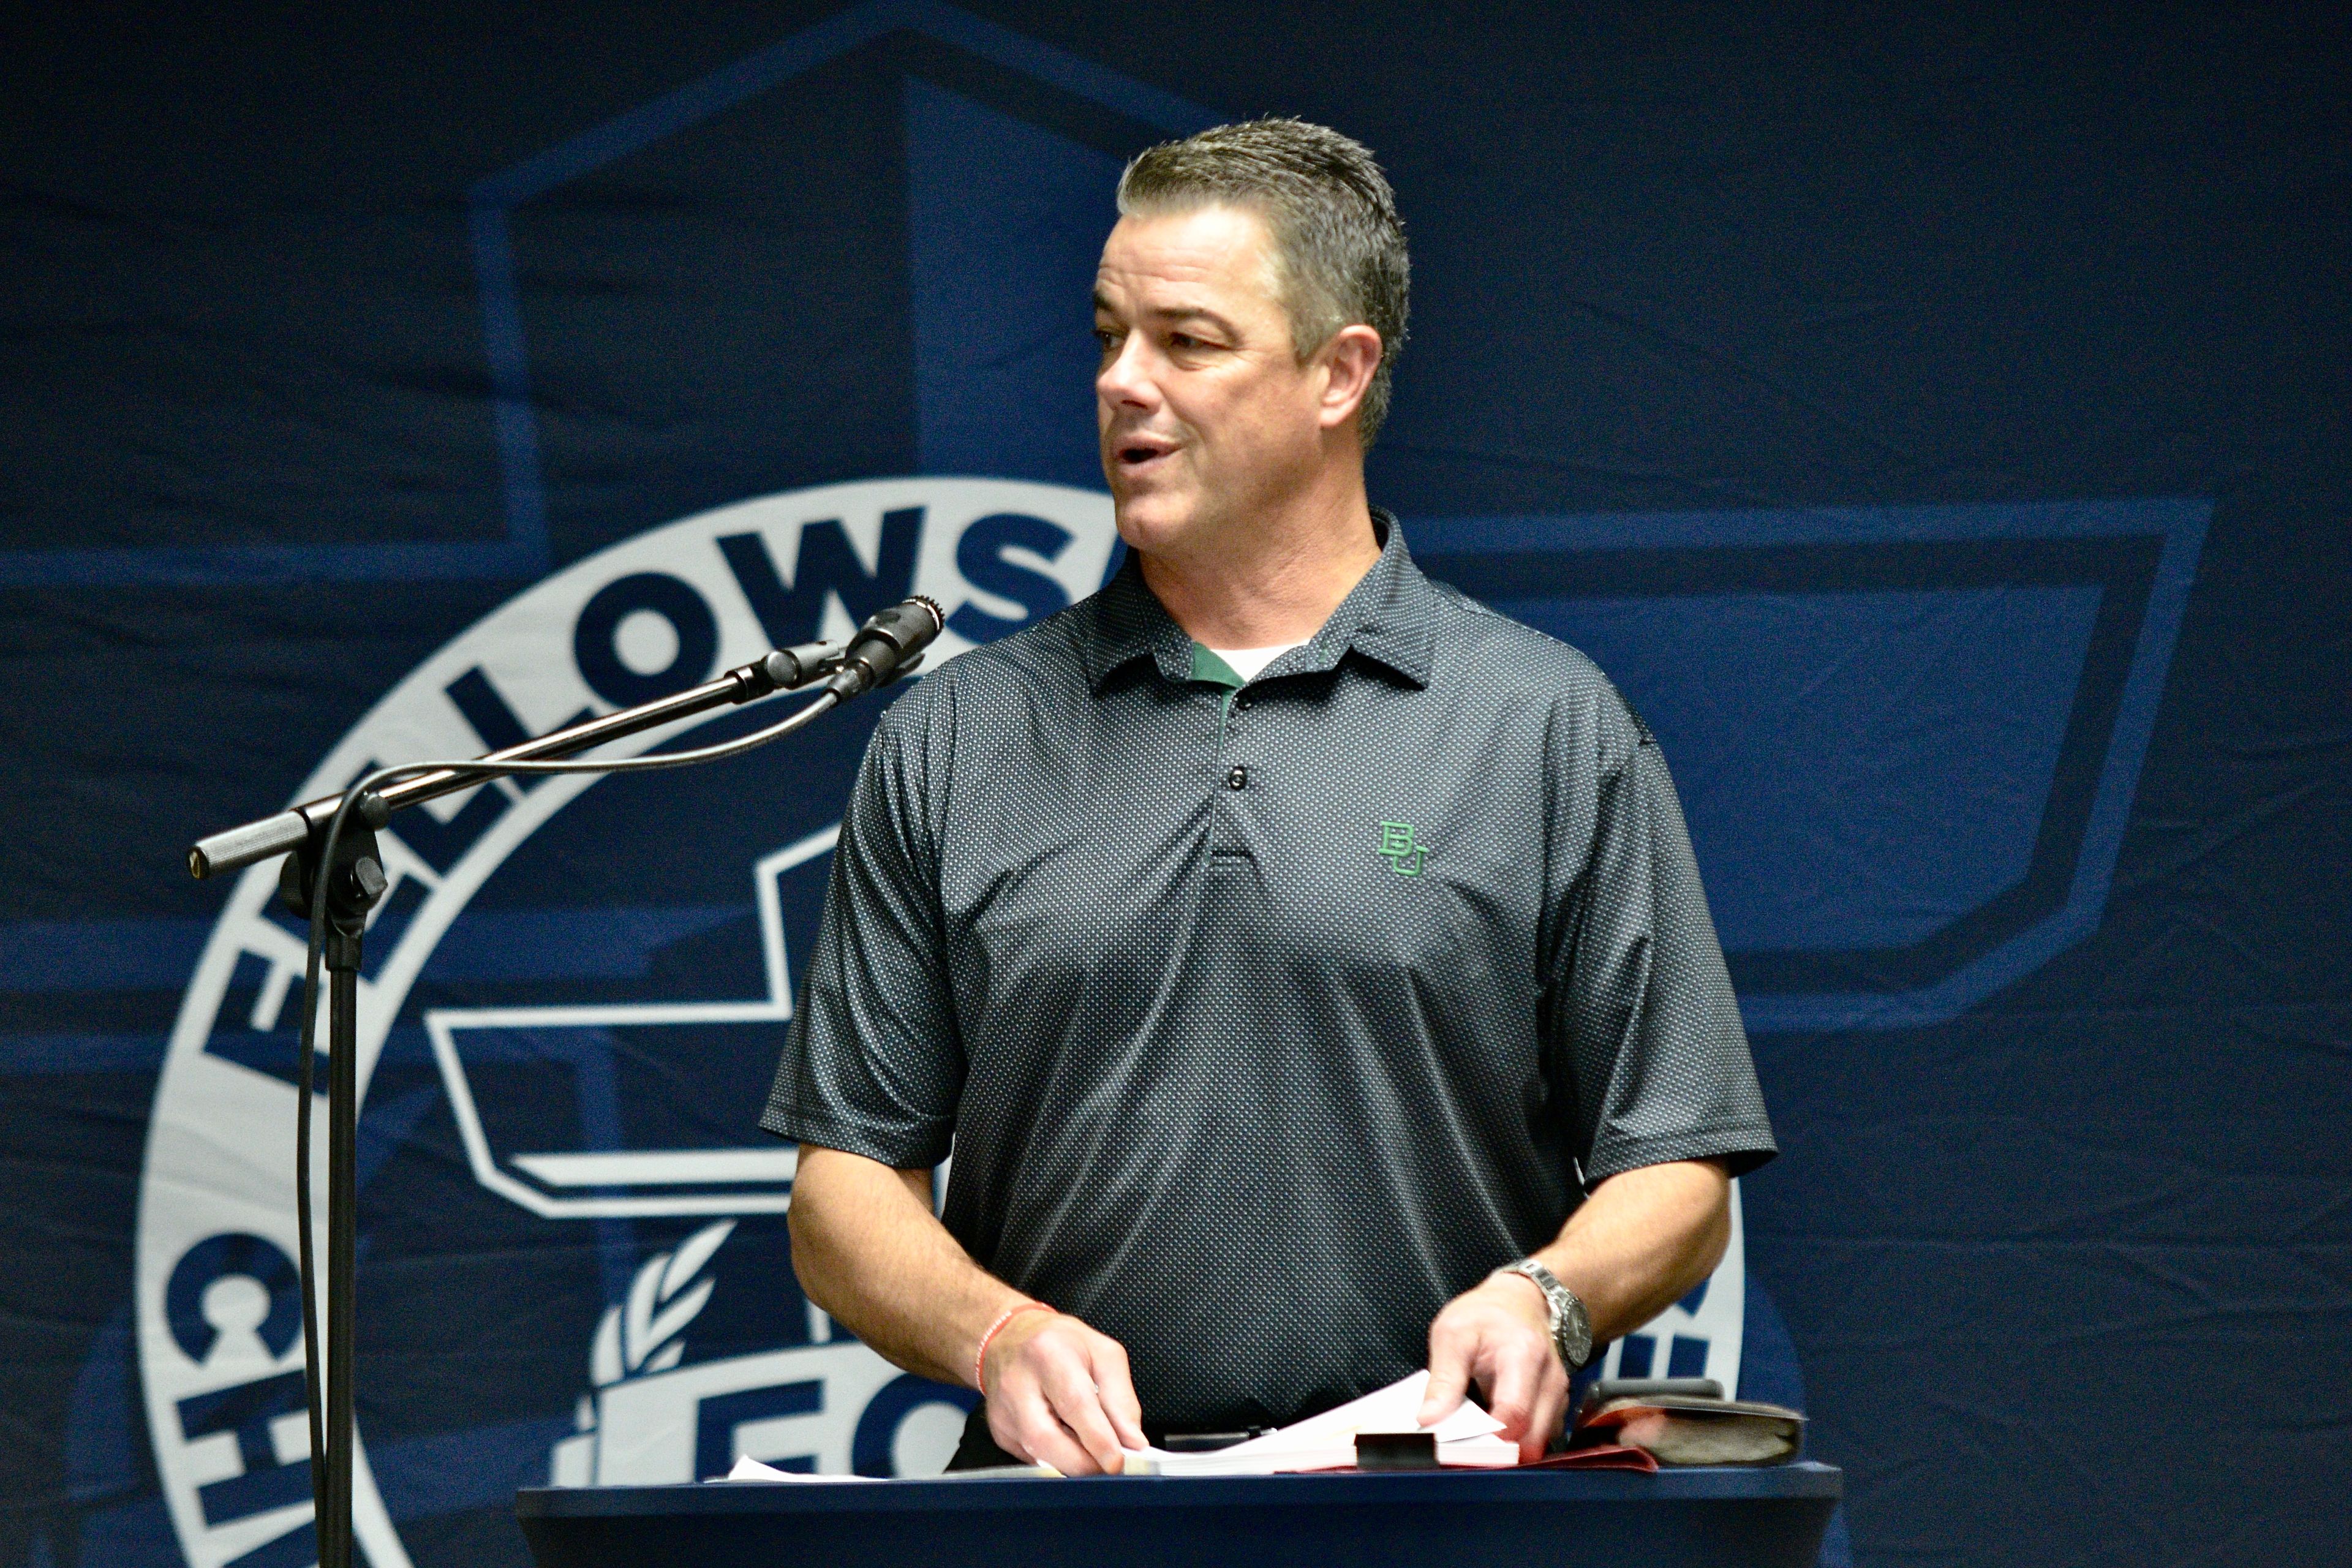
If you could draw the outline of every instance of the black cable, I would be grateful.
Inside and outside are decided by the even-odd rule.
[[[305,1381],[310,1438],[314,1513],[321,1555],[320,1568],[352,1568],[347,1560],[327,1563],[325,1438],[313,1253],[310,1168],[310,1123],[319,981],[328,925],[329,881],[344,826],[354,806],[380,784],[403,775],[445,770],[462,772],[483,783],[507,774],[656,771],[724,760],[780,740],[841,703],[841,693],[824,689],[810,703],[778,723],[735,740],[686,751],[614,760],[485,763],[482,759],[416,762],[374,770],[346,789],[322,837],[310,891],[310,923],[298,1071],[297,1175],[298,1258],[305,1342]],[[337,1443],[349,1441],[351,1425],[336,1434]],[[352,1196],[356,1224],[356,1182]],[[340,1557],[341,1542],[331,1549]]]
[[[301,1026],[299,1048],[297,1152],[298,1267],[304,1339],[304,1370],[315,1521],[325,1520],[327,1486],[316,1293],[311,1228],[310,1130],[314,1088],[316,1000],[323,945],[323,922],[318,918],[324,903],[323,891],[315,882],[310,892],[311,906]]]

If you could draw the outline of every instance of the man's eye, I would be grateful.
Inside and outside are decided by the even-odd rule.
[[[1189,334],[1183,333],[1171,333],[1169,340],[1171,346],[1181,349],[1190,349],[1201,346],[1200,340]]]

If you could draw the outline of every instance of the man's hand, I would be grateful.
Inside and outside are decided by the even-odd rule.
[[[1426,1427],[1456,1410],[1473,1381],[1486,1391],[1489,1412],[1503,1424],[1502,1436],[1519,1443],[1521,1463],[1540,1459],[1550,1439],[1563,1430],[1570,1381],[1552,1342],[1547,1300],[1534,1280],[1514,1275],[1490,1279],[1450,1301],[1433,1321],[1429,1333],[1429,1382],[1418,1421]]]
[[[1123,1468],[1122,1447],[1141,1448],[1147,1441],[1140,1426],[1140,1411],[1124,1346],[1076,1318],[1054,1311],[1024,1311],[1008,1321],[987,1345],[984,1368],[989,1427],[998,1446],[1015,1457],[1051,1466],[1067,1475],[1116,1474]]]

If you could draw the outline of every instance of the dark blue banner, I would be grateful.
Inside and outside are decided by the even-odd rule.
[[[1265,110],[1323,120],[1370,143],[1393,176],[1415,253],[1414,330],[1370,479],[1430,574],[1591,654],[1658,734],[1675,773],[1784,1155],[1739,1185],[1736,1244],[1715,1278],[1609,1353],[1615,1372],[1704,1373],[1812,1414],[1811,1450],[1850,1478],[1824,1563],[2335,1561],[2334,1479],[2352,1465],[2352,516],[2347,85],[2343,32],[2181,7],[2111,24],[2016,13],[1447,15],[1402,6],[1103,12],[888,0],[726,15],[593,5],[532,17],[421,6],[383,17],[52,16],[7,51],[0,398],[0,795],[9,829],[0,885],[1,1563],[304,1567],[312,1560],[290,1194],[301,931],[274,907],[275,866],[199,885],[180,868],[187,840],[397,760],[474,752],[671,690],[920,591],[948,609],[947,658],[1091,594],[1119,559],[1093,441],[1087,294],[1123,160],[1157,139]],[[841,803],[878,703],[746,760],[693,773],[492,784],[396,818],[362,995],[361,1541],[377,1568],[520,1564],[516,1486],[696,1479],[737,1458],[875,1476],[937,1470],[972,1396],[898,1373],[799,1295],[783,1224],[796,1153],[752,1127],[820,905]]]

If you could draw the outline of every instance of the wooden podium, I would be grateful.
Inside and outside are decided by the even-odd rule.
[[[1352,1568],[1364,1563],[1408,1568],[1811,1568],[1843,1484],[1839,1469],[1803,1461],[1776,1468],[1674,1469],[1656,1473],[1544,1471],[1351,1472],[1250,1478],[941,1479],[833,1484],[764,1483],[523,1489],[516,1514],[539,1568],[975,1568],[987,1563],[1044,1568],[1212,1563],[1237,1568]]]

